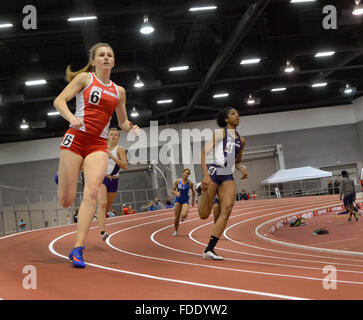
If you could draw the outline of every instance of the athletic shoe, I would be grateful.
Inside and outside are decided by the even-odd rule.
[[[86,265],[83,259],[83,249],[85,248],[83,245],[82,247],[78,247],[73,249],[68,256],[71,261],[73,261],[73,267],[80,268],[85,268]]]
[[[184,222],[184,220],[181,216],[180,221],[183,222]]]
[[[175,232],[171,235],[176,236],[178,235],[178,231],[173,231]]]
[[[351,222],[351,217],[349,217],[348,220],[348,222]]]
[[[358,212],[355,212],[355,218],[357,222],[358,220]]]
[[[110,235],[106,232],[102,233],[104,234],[101,233],[101,238],[104,242],[109,236]]]
[[[198,198],[201,194],[202,190],[202,183],[200,182],[201,183],[196,183],[195,186],[196,192],[197,190]]]
[[[224,260],[224,258],[220,256],[219,256],[213,251],[209,251],[207,252],[203,252],[202,256],[204,259],[211,260]]]

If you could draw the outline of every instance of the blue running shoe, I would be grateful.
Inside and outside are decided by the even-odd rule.
[[[69,257],[70,260],[73,261],[73,267],[80,268],[85,268],[86,265],[83,259],[83,249],[86,247],[82,246],[84,247],[79,247],[75,248],[70,252]]]

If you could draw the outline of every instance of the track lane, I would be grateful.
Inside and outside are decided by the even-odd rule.
[[[176,237],[171,236],[173,229],[173,210],[151,213],[146,213],[107,219],[107,229],[111,236],[107,244],[100,241],[97,225],[93,223],[86,246],[85,259],[90,265],[84,270],[74,270],[66,259],[75,237],[75,225],[24,233],[0,238],[0,254],[5,254],[10,260],[20,256],[13,264],[7,263],[0,266],[0,278],[6,287],[0,289],[0,296],[5,299],[41,299],[45,296],[49,299],[106,299],[120,299],[206,299],[290,299],[301,298],[324,299],[362,299],[363,272],[361,259],[333,254],[318,254],[302,249],[294,249],[267,242],[257,237],[254,231],[258,225],[272,217],[295,212],[304,208],[314,208],[318,205],[336,203],[336,197],[313,197],[300,199],[283,199],[248,201],[236,203],[224,236],[218,243],[218,252],[222,252],[227,260],[220,262],[203,260],[200,256],[211,231],[213,220],[201,220],[197,217],[196,208],[191,209],[189,219],[180,225],[180,236]],[[39,288],[30,292],[21,288],[21,281],[26,276],[20,272],[24,264],[36,264],[39,275]],[[337,290],[325,290],[321,284],[325,275],[322,271],[326,263],[336,265],[338,272]],[[53,246],[54,252],[48,251]]]

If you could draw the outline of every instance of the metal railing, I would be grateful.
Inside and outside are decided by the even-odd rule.
[[[30,230],[54,226],[58,226],[67,223],[67,215],[71,215],[71,208],[67,208],[67,209],[60,207],[58,202],[56,192],[44,191],[14,187],[0,185],[0,233],[4,235],[10,233],[22,231],[19,224],[22,218],[26,225],[25,230]]]
[[[59,203],[56,191],[44,191],[0,185],[0,234],[4,235],[21,231],[20,224],[22,218],[25,225],[25,230],[31,230],[56,226],[65,225],[74,221],[75,209],[79,207],[82,201],[82,193],[78,191],[75,203],[70,208],[62,208]],[[166,202],[169,190],[165,187],[156,189],[126,190],[122,190],[118,191],[112,207],[116,210],[117,215],[123,215],[122,209],[124,205],[130,206],[138,212],[148,211],[148,207],[149,201],[157,197],[164,203]]]
[[[79,207],[82,201],[82,192],[77,193],[76,202],[69,208],[61,208],[55,191],[44,191],[6,186],[0,185],[0,234],[4,235],[21,231],[19,224],[22,218],[26,225],[25,230],[30,230],[65,225],[74,221],[75,209]],[[123,205],[130,206],[138,212],[148,211],[149,201],[157,197],[165,205],[167,197],[171,195],[171,189],[163,187],[156,189],[119,190],[112,206],[115,210],[117,215],[123,215]],[[281,191],[281,198],[292,197],[322,195],[328,194],[327,188],[320,189],[300,190],[287,190]],[[260,189],[256,191],[257,199],[264,199],[277,198],[276,192]],[[251,191],[249,189],[250,199],[253,199]]]

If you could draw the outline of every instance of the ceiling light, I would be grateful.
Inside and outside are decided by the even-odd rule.
[[[67,21],[69,22],[84,21],[89,20],[93,20],[97,19],[97,16],[87,16],[83,17],[76,17],[68,18]]]
[[[140,29],[140,33],[145,34],[152,34],[150,33],[154,32],[154,28],[153,27],[148,20],[148,16],[145,15],[144,18],[144,22],[141,27]]]
[[[134,84],[134,87],[139,88],[144,86],[144,84],[142,80],[141,80],[139,75],[137,75],[136,78],[136,80]]]
[[[256,105],[260,103],[261,101],[261,99],[256,97],[252,97],[254,96],[251,94],[249,94],[248,98],[245,99],[245,103],[248,105]]]
[[[314,56],[317,57],[326,57],[334,55],[336,53],[333,51],[329,51],[325,52],[319,52]]]
[[[135,117],[134,118],[139,116],[139,114],[136,110],[134,106],[130,114],[131,117]]]
[[[348,95],[352,94],[356,92],[356,88],[354,87],[352,87],[347,83],[345,87],[339,90],[342,92],[344,92],[344,94]]]
[[[254,58],[252,59],[245,59],[240,62],[241,65],[251,64],[255,64],[260,62],[262,60],[259,58]]]
[[[171,99],[167,99],[163,100],[159,100],[158,99],[157,104],[166,104],[171,103],[174,101]]]
[[[325,82],[323,83],[316,83],[312,85],[313,88],[320,87],[324,87],[328,84]]]
[[[9,23],[1,23],[0,26],[0,28],[8,28],[13,27],[13,24]]]
[[[360,0],[355,0],[356,5],[355,6],[352,13],[354,14],[352,15],[362,15],[363,13],[363,6],[360,2]]]
[[[282,87],[280,88],[275,88],[271,89],[271,92],[277,92],[284,91],[288,88]]]
[[[255,100],[252,96],[251,94],[247,100],[247,104],[251,104],[249,105],[255,104],[256,101]]]
[[[23,119],[20,125],[20,128],[26,130],[24,129],[28,129],[29,128],[29,124],[27,123],[25,119]]]
[[[351,88],[346,88],[344,91],[345,94],[351,94],[353,91],[353,89]]]
[[[176,67],[170,67],[169,70],[171,72],[177,71],[181,71],[188,70],[189,68],[189,66],[178,66]]]
[[[46,80],[42,79],[38,80],[35,80],[27,81],[26,80],[25,85],[30,86],[38,85],[42,85],[47,83]]]
[[[295,71],[295,69],[291,64],[289,60],[287,60],[286,65],[284,69],[284,72],[289,73],[293,73],[291,72]]]
[[[229,93],[221,93],[213,95],[213,98],[222,98],[230,96],[229,95]]]
[[[59,115],[61,114],[57,111],[53,112],[48,112],[47,115],[50,116],[54,116]]]
[[[310,2],[314,2],[317,0],[291,0],[290,3],[297,3]]]
[[[217,6],[205,6],[203,7],[193,7],[188,10],[191,12],[202,11],[209,10],[213,10],[217,9]]]

